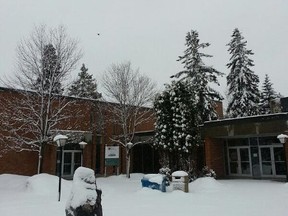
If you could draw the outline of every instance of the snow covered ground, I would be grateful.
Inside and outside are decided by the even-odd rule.
[[[141,187],[141,179],[144,174],[132,174],[129,180],[123,175],[104,178],[97,178],[97,186],[103,190],[102,199],[103,211],[105,216],[147,216],[151,215],[156,216],[179,216],[194,215],[209,216],[213,215],[230,216],[284,216],[288,215],[288,184],[282,182],[259,180],[215,180],[211,178],[201,178],[189,184],[190,193],[185,193],[181,191],[173,191],[170,186],[165,193],[159,191]],[[65,216],[65,206],[70,193],[72,182],[64,180],[62,182],[62,194],[61,201],[58,203],[58,177],[46,174],[36,175],[32,177],[4,174],[0,175],[0,216]]]

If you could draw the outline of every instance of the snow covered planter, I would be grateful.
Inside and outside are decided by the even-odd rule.
[[[166,176],[161,174],[146,174],[148,175],[144,175],[142,179],[141,178],[142,187],[147,187],[153,189],[159,190],[163,192],[166,192]]]
[[[188,173],[187,173],[184,171],[176,171],[172,173],[172,182],[173,190],[181,190],[187,193],[188,191],[189,193],[189,187],[188,183],[189,183]]]
[[[76,169],[74,174],[72,188],[69,198],[67,202],[65,211],[67,216],[102,216],[101,194],[102,192],[96,188],[96,181],[93,170],[88,168],[80,167]]]

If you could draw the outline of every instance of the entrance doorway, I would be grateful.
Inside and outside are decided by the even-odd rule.
[[[231,176],[245,177],[262,178],[285,178],[286,174],[286,167],[285,152],[282,144],[277,140],[276,136],[268,136],[266,137],[259,137],[241,138],[227,139],[226,160],[227,158],[227,174]]]
[[[81,150],[65,150],[64,149],[63,154],[62,172],[64,178],[65,177],[68,178],[73,177],[74,172],[77,168],[81,166],[81,160],[82,162],[81,156],[82,158]]]
[[[249,147],[229,147],[228,150],[229,170],[229,175],[246,176],[251,176],[251,162],[250,151]]]
[[[261,173],[263,177],[279,177],[283,176],[283,178],[286,174],[285,158],[283,146],[281,145],[277,145],[273,144],[275,145],[263,146],[259,146],[260,152],[260,165]]]

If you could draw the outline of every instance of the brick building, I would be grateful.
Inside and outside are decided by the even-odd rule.
[[[65,100],[71,101],[70,105],[65,108],[64,112],[74,116],[73,117],[62,121],[56,127],[52,129],[51,142],[45,143],[44,152],[42,160],[42,172],[53,174],[57,174],[60,152],[53,140],[53,136],[59,133],[68,136],[67,144],[64,146],[62,158],[62,169],[63,177],[67,178],[71,178],[76,168],[82,165],[94,169],[96,174],[104,175],[105,169],[105,146],[116,145],[110,138],[119,134],[120,129],[112,123],[106,120],[112,117],[107,108],[108,103],[81,98],[65,97]],[[0,138],[0,173],[6,173],[26,175],[33,175],[37,173],[38,152],[30,151],[18,151],[10,150],[4,147],[8,143],[3,143]],[[132,151],[131,172],[157,172],[159,168],[157,155],[152,149],[148,142],[134,147]],[[154,129],[154,119],[151,120],[137,127],[134,140],[144,140],[152,137]],[[0,88],[0,104],[4,104],[6,99],[16,100],[22,97],[19,90],[4,88]],[[126,172],[125,149],[120,147],[119,159],[120,161],[118,170],[121,174]],[[106,171],[108,175],[116,173],[116,167],[107,167]],[[83,150],[80,148],[79,141],[84,141],[88,143]],[[153,160],[151,164],[143,163],[148,158]],[[4,136],[4,132],[0,130],[0,136]]]
[[[223,110],[221,102],[217,102],[216,109],[220,120],[209,121],[205,122],[202,128],[202,137],[205,143],[198,148],[198,164],[205,164],[216,171],[218,178],[236,177],[255,178],[261,179],[264,178],[276,178],[285,179],[287,176],[287,167],[288,149],[287,144],[283,146],[277,138],[277,135],[288,132],[288,126],[287,99],[281,99],[282,109],[282,113],[231,119],[223,119]],[[62,165],[63,177],[68,178],[72,177],[75,169],[81,164],[94,170],[96,174],[103,175],[106,171],[108,175],[119,173],[126,173],[126,150],[120,147],[119,159],[120,161],[118,169],[114,166],[108,166],[105,170],[105,146],[114,146],[118,144],[112,142],[110,138],[118,136],[121,130],[110,121],[106,121],[112,116],[107,107],[108,103],[80,98],[67,97],[65,98],[74,102],[64,111],[71,114],[78,112],[80,107],[81,115],[76,115],[58,125],[54,130],[55,134],[59,133],[69,136],[68,141],[64,148],[62,158]],[[0,139],[0,174],[7,173],[26,175],[33,175],[37,173],[38,152],[26,151],[16,152],[8,149],[5,153],[1,152],[4,148],[5,143]],[[149,143],[138,145],[132,148],[131,163],[131,172],[156,173],[160,169],[158,154]],[[51,174],[57,174],[60,156],[60,152],[53,141],[45,145],[43,160],[42,171]],[[154,118],[137,128],[133,142],[148,140],[154,135]],[[21,94],[16,90],[4,88],[0,88],[0,106],[4,103],[3,98],[20,98]],[[79,142],[83,140],[88,143],[82,152]],[[0,138],[4,135],[0,129]],[[105,124],[100,124],[104,120]]]

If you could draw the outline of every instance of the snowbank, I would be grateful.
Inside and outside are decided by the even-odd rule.
[[[35,193],[39,195],[57,196],[59,183],[59,177],[57,176],[52,175],[44,173],[40,174],[38,174],[28,178],[26,184],[27,191],[29,191]],[[68,191],[71,187],[71,183],[69,181],[62,179],[61,185],[62,187],[62,191],[66,191],[68,188]]]
[[[213,192],[221,190],[223,187],[223,185],[213,178],[211,177],[201,177],[203,178],[199,178],[189,184],[189,188],[192,193],[195,192]]]
[[[288,183],[260,180],[218,180],[208,177],[200,178],[189,184],[190,192],[185,194],[181,191],[170,191],[166,193],[162,193],[154,190],[142,189],[140,181],[144,174],[131,174],[131,178],[127,179],[124,175],[97,178],[97,183],[103,190],[103,211],[105,216],[112,216],[116,215],[123,216],[140,216],[155,215],[159,216],[182,215],[189,215],[192,213],[196,215],[207,216],[215,215],[228,216],[269,216],[273,215],[282,216],[286,216],[288,211],[288,205],[286,205],[288,196]],[[17,215],[26,216],[64,216],[65,205],[71,190],[72,183],[64,180],[62,186],[62,193],[61,200],[59,203],[57,198],[58,186],[58,177],[45,174],[36,175],[30,178],[25,176],[9,175],[0,175],[0,216],[13,216]],[[55,191],[55,197],[40,195],[34,192],[38,190],[44,191],[43,187],[52,187],[49,189]],[[29,178],[29,191],[21,191],[17,188],[23,188]],[[43,184],[38,184],[40,180]]]
[[[10,174],[1,174],[0,177],[0,190],[13,190],[22,191],[26,189],[26,181],[28,177],[29,176],[25,176]]]

